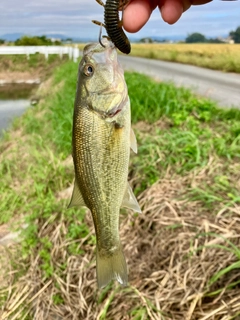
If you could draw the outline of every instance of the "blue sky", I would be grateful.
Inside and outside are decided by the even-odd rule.
[[[93,19],[103,21],[103,8],[94,0],[21,0],[0,0],[0,36],[7,33],[22,33],[32,35],[38,35],[55,33],[77,38],[87,38],[95,40],[98,38],[99,28],[90,21]],[[240,25],[240,1],[225,1],[216,0],[206,5],[193,7],[187,11],[177,23],[171,26],[163,22],[157,9],[154,12],[149,22],[138,33],[129,35],[131,39],[149,36],[156,36],[168,39],[179,37],[184,39],[188,33],[199,32],[208,37],[224,36],[228,35],[229,31],[234,30]]]

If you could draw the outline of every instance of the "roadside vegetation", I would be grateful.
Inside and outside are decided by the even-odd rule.
[[[240,44],[192,44],[180,43],[178,44],[132,44],[132,48],[131,53],[132,56],[137,56],[146,58],[164,60],[173,62],[177,62],[194,65],[207,68],[216,70],[220,70],[228,72],[233,72],[240,73]]]
[[[154,81],[147,77],[136,73],[125,73],[131,101],[133,127],[138,141],[138,154],[131,156],[129,179],[144,213],[140,215],[124,210],[121,215],[120,233],[129,268],[129,286],[124,288],[114,283],[99,291],[96,284],[95,259],[95,235],[90,213],[82,209],[67,209],[74,177],[71,155],[71,136],[72,116],[77,74],[77,64],[67,62],[57,68],[53,76],[41,86],[39,94],[44,97],[37,106],[28,110],[23,117],[15,121],[13,131],[7,133],[0,143],[0,224],[10,224],[15,228],[24,222],[28,225],[22,232],[23,239],[20,243],[1,249],[0,260],[4,267],[0,268],[0,319],[22,319],[124,319],[225,320],[238,318],[240,307],[239,291],[240,279],[240,229],[239,225],[240,203],[240,110],[219,110],[214,102],[194,96],[189,90],[169,84]]]

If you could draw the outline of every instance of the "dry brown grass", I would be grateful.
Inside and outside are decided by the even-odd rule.
[[[94,232],[90,212],[85,215],[85,223],[90,227],[90,233],[84,238],[75,241],[85,254],[79,255],[69,255],[70,242],[66,238],[69,223],[60,213],[56,213],[47,221],[43,219],[36,221],[38,228],[38,239],[48,237],[53,244],[51,251],[51,264],[55,270],[62,270],[62,274],[54,272],[52,277],[45,279],[41,268],[40,243],[26,263],[26,257],[22,259],[18,257],[19,269],[28,270],[26,275],[20,278],[16,285],[12,286],[14,276],[10,271],[9,284],[5,291],[8,295],[7,302],[2,308],[1,319],[24,319],[23,306],[30,308],[30,319],[72,319],[147,319],[224,320],[236,318],[240,308],[239,283],[228,290],[229,285],[239,280],[240,272],[238,268],[226,273],[209,286],[209,282],[214,274],[236,262],[236,256],[231,252],[220,248],[221,245],[231,248],[227,240],[239,247],[240,239],[240,205],[224,208],[219,206],[217,216],[202,208],[198,201],[186,201],[189,186],[202,183],[216,165],[212,158],[208,165],[203,169],[191,173],[185,177],[167,175],[141,194],[139,201],[144,213],[140,215],[134,215],[130,212],[121,216],[121,236],[129,268],[129,286],[124,288],[115,284],[106,290],[98,291],[96,284],[94,244],[90,240]],[[61,303],[57,304],[53,302],[55,296],[61,296]],[[210,294],[218,290],[218,294]],[[15,247],[15,253],[19,250]],[[65,269],[61,268],[65,263]]]

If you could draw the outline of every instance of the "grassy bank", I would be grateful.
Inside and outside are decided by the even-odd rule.
[[[39,79],[42,81],[48,78],[51,74],[54,68],[69,60],[68,59],[68,55],[63,55],[62,59],[57,55],[50,55],[46,61],[44,54],[37,53],[29,55],[29,59],[26,55],[0,55],[0,79],[10,83],[12,82],[16,82],[20,80]]]
[[[158,83],[142,75],[127,72],[126,76],[131,102],[133,126],[137,136],[139,151],[137,155],[132,155],[129,171],[129,178],[143,210],[143,215],[138,215],[124,211],[121,215],[121,237],[129,268],[129,287],[123,288],[115,284],[100,291],[96,289],[95,258],[95,238],[91,216],[83,210],[66,209],[70,197],[73,178],[73,167],[71,157],[71,131],[73,106],[76,84],[77,65],[69,61],[57,69],[53,78],[40,90],[45,90],[45,99],[36,107],[28,110],[24,116],[15,123],[14,131],[6,135],[0,146],[0,171],[1,185],[0,224],[25,218],[29,224],[24,233],[25,241],[8,249],[9,267],[8,283],[0,289],[1,319],[33,319],[33,313],[38,320],[55,318],[64,319],[210,319],[236,319],[239,314],[239,274],[240,255],[239,251],[240,175],[240,110],[220,110],[209,100],[197,98],[186,89],[176,88],[170,84]]]
[[[14,72],[19,71],[19,72],[30,71],[36,70],[36,68],[40,68],[43,70],[51,71],[55,67],[62,62],[67,62],[65,61],[69,59],[67,55],[63,55],[61,59],[59,55],[53,54],[48,56],[47,60],[43,54],[35,53],[37,54],[31,54],[30,53],[29,58],[25,55],[1,55],[0,58],[0,70],[5,72],[12,71]]]

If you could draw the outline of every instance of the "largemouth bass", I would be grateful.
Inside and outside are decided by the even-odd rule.
[[[97,43],[87,45],[84,49],[82,59],[79,66],[78,79],[73,118],[72,152],[75,171],[75,183],[71,201],[69,206],[85,206],[89,208],[92,214],[97,239],[96,258],[97,280],[100,289],[109,283],[113,278],[123,285],[127,285],[128,280],[127,267],[119,236],[119,212],[121,206],[129,208],[137,212],[142,212],[127,181],[130,151],[130,147],[137,153],[136,139],[131,129],[130,102],[122,68],[118,62],[116,49],[113,43],[105,38],[102,38],[104,47]]]

